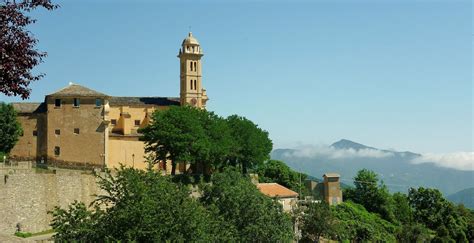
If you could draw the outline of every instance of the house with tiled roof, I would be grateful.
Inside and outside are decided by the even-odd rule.
[[[275,199],[279,201],[282,205],[285,212],[290,212],[297,204],[297,202],[299,194],[277,183],[257,183],[259,184],[255,184],[262,194]]]
[[[139,168],[146,168],[144,147],[144,143],[138,139],[142,136],[137,130],[144,127],[149,123],[151,115],[154,111],[166,109],[171,106],[189,105],[205,109],[208,98],[205,90],[202,86],[202,65],[201,60],[203,52],[197,39],[190,33],[182,42],[178,55],[180,62],[180,86],[179,97],[135,97],[113,96],[73,83],[53,93],[46,95],[43,102],[31,103],[21,102],[13,104],[24,131],[18,142],[10,153],[11,159],[24,160],[32,160],[57,166],[68,166],[110,168],[118,167],[122,164]],[[168,169],[165,163],[159,166]]]

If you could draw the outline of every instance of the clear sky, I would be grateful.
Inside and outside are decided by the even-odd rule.
[[[48,56],[37,70],[46,73],[46,78],[31,85],[33,91],[30,101],[42,101],[45,95],[74,82],[111,95],[124,96],[179,96],[179,64],[176,56],[181,43],[190,29],[203,46],[203,84],[209,95],[208,109],[225,116],[235,113],[247,117],[269,131],[276,148],[284,148],[310,144],[328,144],[344,138],[380,148],[441,153],[473,150],[472,21],[470,1],[415,1],[411,0],[333,1],[151,1],[73,1],[59,2],[61,7],[53,12],[36,11],[34,15],[39,20],[30,29],[40,41],[38,48],[48,52]],[[0,95],[0,100],[9,102],[21,100]]]

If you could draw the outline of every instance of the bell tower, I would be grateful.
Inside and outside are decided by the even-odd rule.
[[[189,105],[200,108],[205,108],[208,98],[205,90],[202,85],[202,71],[201,58],[203,53],[199,43],[196,38],[195,39],[190,31],[188,35],[183,41],[178,56],[180,60],[180,99],[181,105]]]

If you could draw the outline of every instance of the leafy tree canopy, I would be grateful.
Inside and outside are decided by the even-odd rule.
[[[382,183],[379,184],[379,180],[377,175],[375,172],[365,169],[361,169],[354,178],[354,182],[355,188],[350,188],[346,190],[345,198],[359,204],[363,205],[368,211],[380,214],[382,218],[394,222],[394,218],[392,206],[392,199],[390,194],[386,186]]]
[[[381,218],[376,214],[369,212],[361,205],[350,202],[346,202],[341,204],[340,204],[333,208],[333,212],[338,221],[339,228],[337,233],[339,240],[350,239],[358,242],[373,241],[395,241],[395,234],[397,227],[391,223]]]
[[[315,242],[319,241],[320,237],[328,238],[329,239],[333,238],[337,238],[336,234],[338,233],[337,228],[336,220],[332,213],[329,205],[323,201],[324,202],[318,203],[310,203],[307,207],[303,212],[300,223],[301,223],[301,232],[303,241]]]
[[[59,241],[68,241],[75,240],[89,242],[120,241],[154,242],[173,241],[215,241],[228,240],[225,236],[225,231],[218,227],[223,224],[217,222],[211,214],[194,199],[190,197],[187,189],[169,181],[169,177],[165,177],[154,171],[145,171],[128,168],[123,168],[113,175],[108,171],[99,181],[99,186],[105,193],[94,202],[94,210],[88,211],[82,203],[74,203],[67,210],[56,208],[53,212],[54,218],[51,225],[56,232],[55,239]]]
[[[307,176],[306,174],[297,172],[288,167],[284,162],[276,160],[268,160],[261,164],[256,170],[259,176],[259,182],[274,182],[289,188],[294,191],[299,192],[301,191],[303,194],[307,194],[306,189],[303,182],[306,180]]]
[[[273,142],[269,139],[269,135],[267,131],[263,130],[251,121],[243,117],[232,115],[227,118],[227,122],[231,130],[232,137],[235,143],[233,147],[233,150],[230,156],[230,165],[240,165],[244,174],[246,174],[247,170],[258,166],[271,157],[269,155],[273,147]]]
[[[221,173],[212,174],[211,184],[204,187],[203,194],[201,200],[204,205],[216,214],[216,217],[220,217],[224,223],[226,231],[232,234],[234,239],[239,242],[288,242],[293,238],[292,227],[292,222],[290,216],[283,212],[282,207],[279,203],[262,194],[250,180],[249,178],[243,176],[235,170],[228,169]]]
[[[17,119],[17,115],[12,105],[1,102],[0,105],[0,152],[8,154],[18,141],[19,137],[23,132],[20,124]]]
[[[457,242],[467,242],[469,234],[468,232],[469,226],[469,217],[463,217],[455,206],[444,198],[439,190],[421,187],[417,189],[411,188],[408,195],[409,202],[413,210],[414,217],[416,221],[425,225],[430,229],[435,230],[437,235],[436,241],[443,241],[447,239],[451,239]]]
[[[224,119],[211,112],[187,106],[175,106],[167,110],[154,112],[151,123],[145,128],[139,131],[144,134],[142,140],[146,143],[145,150],[152,153],[153,162],[171,161],[172,167],[172,172],[174,176],[177,163],[190,163],[194,172],[220,170],[229,166],[240,166],[243,173],[247,173],[247,169],[253,168],[267,160],[272,149],[272,142],[268,137],[268,133],[249,120],[235,115]]]
[[[29,86],[32,81],[36,81],[42,78],[45,74],[34,75],[31,70],[39,64],[47,53],[36,50],[35,46],[38,42],[27,29],[27,26],[37,21],[26,15],[26,13],[40,7],[50,10],[57,8],[59,5],[52,4],[50,0],[3,0],[0,4],[0,50],[1,54],[0,75],[0,92],[10,96],[15,96],[19,95],[24,99],[28,98],[31,91]]]

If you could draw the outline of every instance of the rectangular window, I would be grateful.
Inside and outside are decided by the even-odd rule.
[[[112,125],[116,125],[117,124],[117,120],[115,119],[111,119],[111,123]]]
[[[55,133],[56,135],[60,135],[60,129],[55,129]]]
[[[95,102],[96,107],[100,107],[102,104],[102,100],[100,99],[96,99]]]
[[[55,156],[59,156],[60,154],[60,147],[59,146],[55,146],[54,151]]]
[[[37,136],[38,135],[37,130],[34,130],[33,132],[33,136]]]
[[[140,120],[135,120],[134,123],[135,121],[135,126],[140,126],[140,122],[141,124]]]
[[[80,133],[80,129],[78,128],[74,128],[74,134],[79,134]]]
[[[73,102],[73,106],[75,107],[79,107],[80,105],[80,99],[78,98],[74,98]]]
[[[55,99],[55,107],[60,107],[61,105],[61,99]]]

